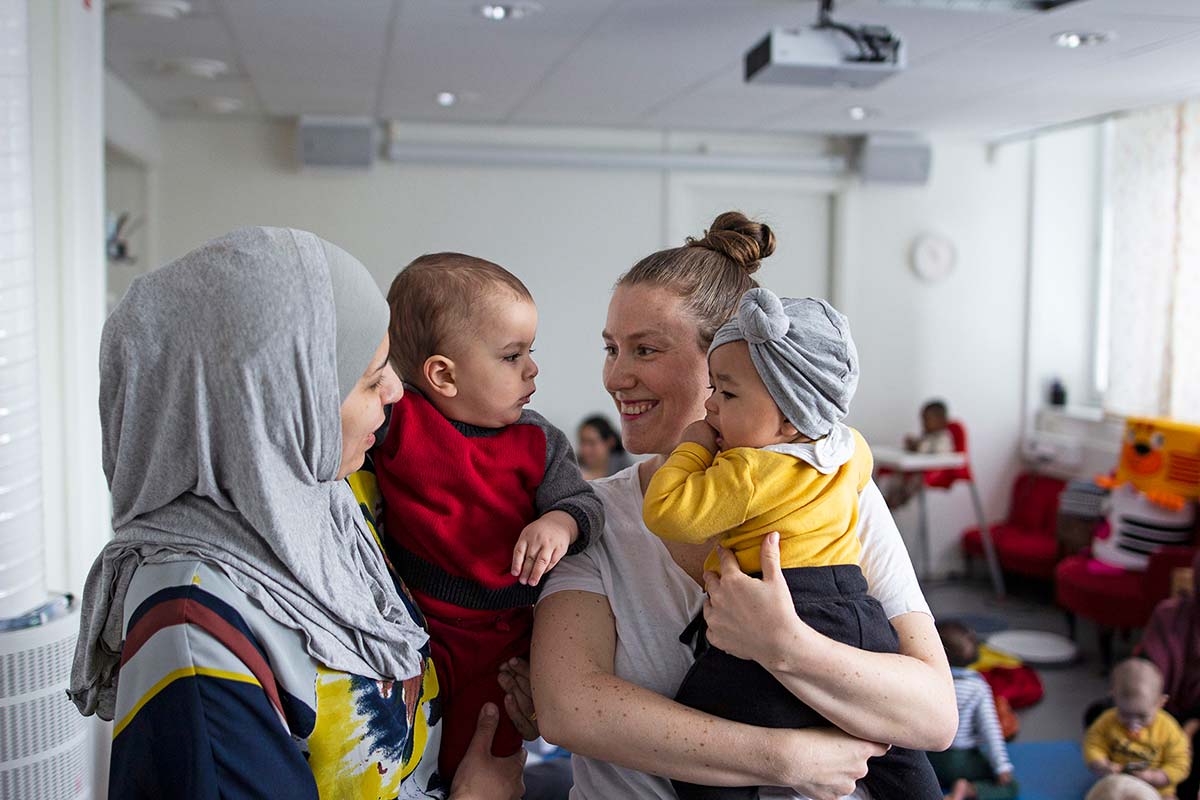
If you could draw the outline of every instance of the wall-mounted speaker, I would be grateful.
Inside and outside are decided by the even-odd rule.
[[[922,185],[927,182],[931,168],[932,156],[930,144],[917,136],[894,134],[871,134],[861,138],[854,147],[853,166],[864,181],[870,183],[886,183],[904,185]]]
[[[297,156],[300,163],[306,166],[356,168],[368,168],[373,163],[378,146],[377,123],[371,118],[318,116],[306,115],[298,119],[296,132]]]

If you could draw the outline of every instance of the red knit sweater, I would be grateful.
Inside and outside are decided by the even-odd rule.
[[[513,549],[525,526],[551,509],[569,512],[580,527],[580,535],[570,552],[581,550],[603,521],[599,500],[579,474],[565,436],[535,412],[526,410],[518,422],[500,429],[484,429],[447,419],[415,389],[408,389],[401,401],[393,406],[387,434],[373,455],[384,505],[384,529],[388,547],[403,578],[417,594],[466,608],[496,609],[529,605],[536,599],[537,589],[519,585],[510,573]]]

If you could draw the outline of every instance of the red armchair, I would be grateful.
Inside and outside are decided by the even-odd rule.
[[[1067,612],[1071,636],[1076,637],[1075,617],[1093,620],[1099,627],[1100,651],[1105,670],[1111,666],[1113,631],[1144,627],[1157,603],[1169,596],[1171,575],[1173,569],[1191,566],[1197,550],[1196,546],[1171,546],[1162,548],[1151,555],[1147,570],[1143,572],[1121,570],[1096,564],[1086,552],[1066,557],[1055,569],[1056,601]]]
[[[1058,559],[1058,548],[1056,536],[1056,521],[1058,498],[1065,485],[1063,480],[1032,473],[1021,473],[1013,486],[1008,518],[1003,522],[992,525],[990,530],[1001,568],[1012,572],[1033,577],[1048,579],[1053,577]],[[972,558],[985,555],[980,530],[976,527],[962,532],[961,548],[969,567]]]

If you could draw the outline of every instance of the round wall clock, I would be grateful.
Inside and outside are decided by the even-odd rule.
[[[928,282],[937,282],[947,277],[954,269],[956,262],[956,248],[949,238],[939,234],[926,233],[917,237],[913,242],[910,253],[910,263],[913,270],[919,277]]]

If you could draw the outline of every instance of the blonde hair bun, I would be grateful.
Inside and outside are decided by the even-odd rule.
[[[748,275],[757,271],[763,259],[771,255],[775,248],[775,235],[767,224],[755,221],[736,211],[728,211],[717,216],[701,239],[689,237],[686,244],[690,247],[698,247],[710,250],[725,256]]]

